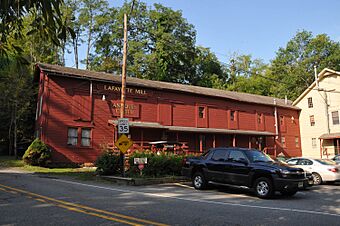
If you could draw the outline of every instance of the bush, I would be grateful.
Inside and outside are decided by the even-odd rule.
[[[120,158],[119,154],[115,153],[112,152],[107,150],[108,151],[104,151],[103,154],[98,157],[95,163],[96,168],[97,166],[96,172],[102,175],[120,175],[121,173],[121,167]]]
[[[47,165],[50,161],[51,155],[51,151],[44,142],[43,143],[40,139],[36,138],[27,149],[23,157],[24,162],[27,164],[35,166],[47,166]]]
[[[139,175],[140,171],[138,168],[138,165],[134,165],[134,158],[147,158],[147,163],[144,167],[143,171],[142,171],[144,176],[156,177],[163,176],[177,176],[181,175],[181,171],[182,163],[184,156],[176,155],[169,153],[163,153],[159,155],[155,153],[149,152],[135,152],[130,156],[129,161],[130,166],[129,173],[132,177],[133,176]]]

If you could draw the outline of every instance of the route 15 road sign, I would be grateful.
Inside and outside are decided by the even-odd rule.
[[[128,134],[129,132],[129,123],[128,118],[119,118],[118,121],[118,133],[121,134]]]

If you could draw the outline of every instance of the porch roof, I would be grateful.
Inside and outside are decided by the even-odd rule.
[[[129,121],[129,126],[134,127],[147,128],[164,129],[169,131],[180,132],[186,132],[207,133],[213,133],[226,134],[247,135],[269,136],[275,136],[276,134],[271,132],[265,131],[240,130],[223,129],[211,128],[201,128],[193,127],[171,126],[165,126],[158,123],[151,122]],[[109,120],[109,124],[113,124],[116,125],[118,124],[118,120]]]
[[[325,139],[323,140],[329,139],[333,139],[340,138],[340,133],[328,133],[330,134],[326,133],[328,134],[323,134],[318,138],[321,139]]]

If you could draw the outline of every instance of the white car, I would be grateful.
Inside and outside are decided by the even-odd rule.
[[[293,165],[303,169],[308,172],[312,173],[314,182],[315,185],[319,185],[323,182],[335,182],[339,181],[340,183],[340,166],[335,163],[334,161],[326,159],[316,159],[300,157],[298,158],[292,158],[286,161],[289,165]]]

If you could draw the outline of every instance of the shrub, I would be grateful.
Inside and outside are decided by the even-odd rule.
[[[95,163],[96,168],[97,166],[96,172],[102,175],[119,175],[121,171],[121,167],[120,158],[119,154],[111,152],[112,151],[106,150],[98,157]]]
[[[23,157],[24,162],[27,164],[35,166],[47,166],[47,165],[50,161],[51,155],[51,151],[44,142],[43,143],[40,139],[36,138],[31,144],[25,152],[25,153]]]
[[[147,164],[144,166],[143,173],[144,176],[156,177],[163,176],[177,176],[181,175],[181,171],[182,163],[184,156],[176,155],[169,153],[164,153],[158,154],[150,152],[135,152],[130,156],[129,161],[130,166],[129,173],[131,176],[138,175],[140,171],[138,168],[138,165],[134,165],[134,158],[147,158]]]

